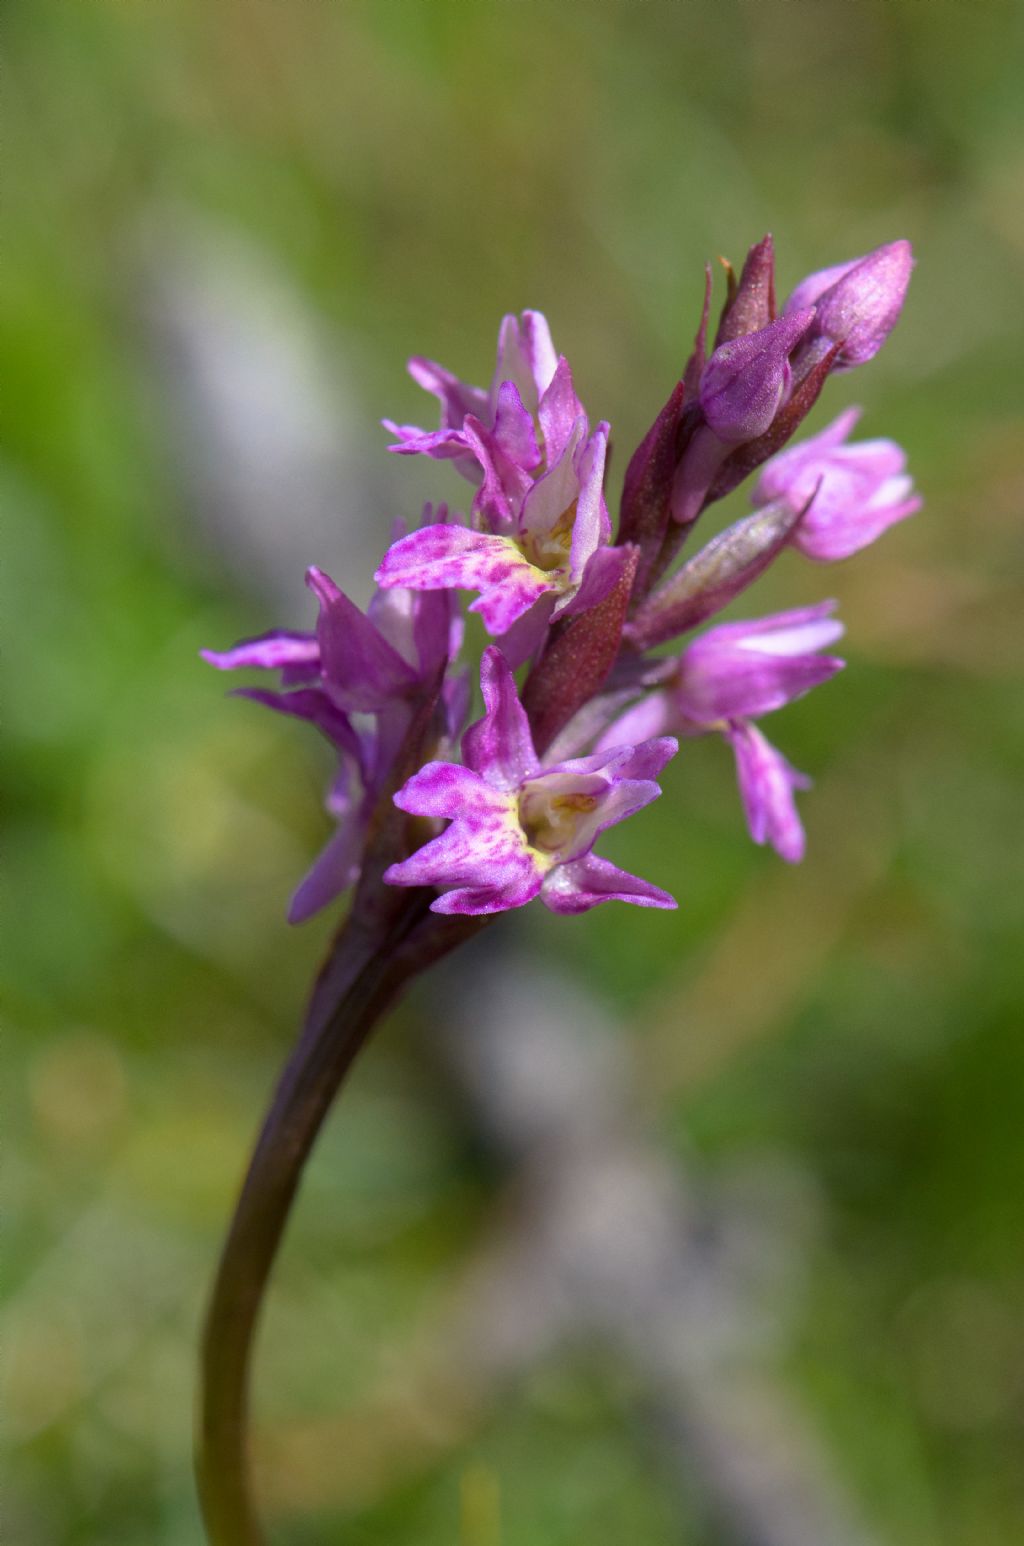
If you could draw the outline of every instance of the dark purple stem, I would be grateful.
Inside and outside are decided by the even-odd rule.
[[[338,1090],[375,1024],[414,975],[491,920],[487,919],[443,919],[426,911],[432,894],[418,890],[405,895],[386,926],[368,927],[359,920],[368,914],[357,905],[337,939],[316,987],[304,1030],[285,1067],[257,1142],[222,1253],[203,1336],[197,1470],[203,1514],[210,1546],[263,1546],[265,1539],[251,1494],[247,1437],[251,1354],[264,1293],[306,1161]]]

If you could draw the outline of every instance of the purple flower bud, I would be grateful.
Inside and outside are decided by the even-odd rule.
[[[768,429],[784,398],[790,379],[789,355],[811,326],[816,314],[810,308],[781,317],[765,328],[733,339],[717,348],[711,356],[701,376],[700,404],[708,425],[719,440],[732,445],[757,438]]]
[[[795,315],[812,303],[817,314],[804,343],[825,340],[842,345],[834,369],[850,368],[871,360],[887,339],[902,310],[913,264],[911,244],[904,239],[879,247],[865,257],[812,274],[800,283],[786,302],[785,315]]]
[[[783,314],[791,314],[796,311],[816,306],[820,296],[833,286],[861,262],[863,258],[856,258],[812,273],[804,278],[794,289],[785,301],[783,308]]]
[[[706,492],[706,498],[710,501],[723,498],[743,481],[749,474],[782,448],[790,439],[814,405],[832,369],[839,346],[820,343],[814,348],[824,348],[824,355],[808,364],[808,359],[802,359],[800,376],[790,395],[765,434],[734,449],[720,465]],[[807,349],[806,355],[811,357],[813,350]]]
[[[886,438],[845,445],[846,438],[859,418],[858,408],[846,411],[821,433],[776,455],[765,464],[751,499],[757,507],[783,500],[793,512],[810,506],[789,540],[806,556],[819,562],[842,559],[869,545],[891,525],[917,512],[922,503],[905,471],[906,455],[898,445]]]

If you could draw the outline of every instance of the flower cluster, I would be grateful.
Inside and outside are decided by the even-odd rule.
[[[909,243],[899,241],[805,278],[777,309],[771,237],[753,246],[738,278],[727,266],[727,296],[709,349],[710,270],[695,345],[676,386],[627,467],[616,540],[604,496],[609,425],[591,423],[541,314],[504,318],[491,388],[471,386],[423,357],[410,361],[411,376],[441,403],[437,430],[387,422],[397,453],[448,460],[475,486],[466,516],[427,507],[417,530],[397,532],[376,573],[378,591],[364,613],[318,568],[306,577],[320,607],[316,633],[273,632],[204,657],[219,668],[255,667],[280,674],[278,688],[239,688],[243,695],[314,724],[333,746],[338,763],[327,801],[336,832],[291,901],[292,920],[309,917],[372,867],[381,887],[427,887],[434,912],[479,916],[521,906],[538,896],[553,912],[576,913],[613,898],[642,906],[673,907],[670,895],[593,853],[599,835],[659,796],[657,777],[684,737],[716,734],[731,745],[750,834],[791,862],[804,856],[804,834],[793,795],[809,783],[765,737],[756,722],[831,677],[844,663],[826,651],[843,632],[830,602],[746,621],[718,622],[669,655],[650,652],[690,633],[729,605],[788,547],[820,563],[846,558],[919,508],[900,448],[888,440],[848,441],[860,410],[847,410],[818,435],[788,446],[831,374],[864,364],[880,349],[899,317],[912,267]],[[753,509],[677,566],[675,560],[699,516],[756,471]],[[465,590],[491,639],[479,666],[484,715],[464,730],[472,698],[458,595]]]

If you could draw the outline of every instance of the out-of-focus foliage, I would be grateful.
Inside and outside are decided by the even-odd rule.
[[[757,594],[763,609],[837,595],[849,629],[849,671],[772,726],[786,752],[818,782],[805,801],[810,857],[798,872],[748,844],[724,747],[690,743],[668,774],[665,797],[607,850],[680,896],[679,913],[519,919],[520,945],[586,976],[621,1014],[666,1133],[708,1172],[768,1153],[803,1173],[823,1220],[780,1359],[881,1539],[905,1546],[1014,1546],[1024,1535],[1024,1047],[1021,855],[1024,243],[1020,69],[1024,11],[1010,0],[687,0],[683,3],[423,0],[11,0],[6,7],[5,237],[0,279],[5,390],[3,603],[7,637],[5,1429],[17,1456],[5,1492],[6,1530],[28,1546],[187,1546],[199,1532],[189,1469],[194,1346],[203,1293],[254,1125],[330,927],[286,928],[284,900],[324,833],[322,748],[223,693],[195,652],[276,623],[303,623],[302,568],[314,559],[358,590],[394,516],[448,485],[438,470],[387,459],[377,418],[420,413],[403,359],[420,351],[486,381],[500,313],[540,305],[574,364],[582,397],[616,432],[610,489],[678,371],[696,320],[704,259],[776,231],[782,282],[903,235],[920,260],[905,318],[878,361],[832,389],[826,411],[863,400],[864,431],[904,441],[927,511],[848,564],[822,571],[788,556]],[[267,1489],[283,1539],[375,1542],[512,1546],[708,1538],[675,1517],[612,1371],[559,1361],[479,1420],[404,1386],[431,1318],[485,1224],[493,1186],[427,1059],[432,1001],[425,989],[370,1052],[311,1172],[265,1327],[258,1399]],[[207,425],[188,421],[168,313],[192,305],[192,361],[236,348],[217,400],[240,417],[235,455],[261,477],[261,440],[291,414],[300,445],[315,409],[273,387],[275,348],[236,350],[248,289],[223,274],[256,275],[307,324],[338,404],[336,511],[309,515],[310,481],[294,471],[273,490],[277,523],[257,541],[199,465]]]

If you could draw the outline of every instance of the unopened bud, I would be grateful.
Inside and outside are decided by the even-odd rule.
[[[815,305],[815,318],[804,342],[808,345],[822,339],[841,346],[833,369],[851,368],[869,361],[879,351],[897,322],[903,306],[913,264],[911,244],[904,239],[882,246],[861,259],[810,275],[793,292],[786,304],[785,315],[796,315],[809,304]]]
[[[811,308],[783,316],[758,331],[734,338],[715,350],[702,373],[700,388],[700,404],[708,425],[717,438],[728,444],[738,444],[757,438],[768,429],[784,398],[790,379],[789,355],[811,327],[815,314]]]

